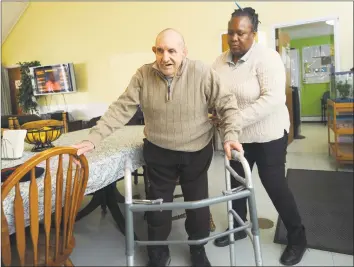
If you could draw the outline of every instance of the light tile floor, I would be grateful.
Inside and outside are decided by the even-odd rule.
[[[94,212],[77,223],[75,227],[76,247],[71,258],[74,264],[78,266],[125,266],[125,245],[124,238],[115,225],[110,214],[103,216],[98,207]],[[315,169],[324,170],[335,170],[334,160],[328,156],[327,141],[327,131],[325,126],[321,124],[302,124],[302,134],[307,138],[300,140],[296,140],[288,147],[287,168]],[[261,239],[262,253],[264,266],[280,266],[279,259],[284,246],[273,243],[276,222],[278,216],[276,211],[259,180],[257,168],[253,172],[253,178],[255,185],[258,217],[267,218],[274,222],[274,226],[270,229],[261,229]],[[301,266],[353,266],[353,256],[311,249],[307,249],[302,262],[297,265]],[[216,152],[209,172],[210,196],[220,195],[224,184],[223,158],[220,152]],[[236,262],[238,266],[254,266],[253,250],[249,239],[236,241]],[[229,256],[229,247],[217,248],[210,241],[206,247],[209,258],[213,266],[225,266],[230,265]],[[171,266],[186,266],[190,265],[188,245],[176,245],[170,247],[172,260]],[[226,227],[226,204],[219,204],[211,207],[213,216],[218,232],[223,231]],[[187,237],[184,228],[184,220],[173,221],[173,229],[169,239],[179,239]],[[146,236],[146,226],[142,213],[135,215],[135,226],[142,235]],[[143,266],[147,260],[145,247],[137,247],[136,252],[136,265]],[[133,189],[138,193],[143,193],[143,183],[141,182]],[[352,171],[352,167],[345,167],[340,170]],[[123,193],[123,181],[118,186]],[[88,196],[85,201],[89,200]]]

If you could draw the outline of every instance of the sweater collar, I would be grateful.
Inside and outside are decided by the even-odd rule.
[[[238,62],[243,63],[241,62],[245,62],[249,59],[253,49],[255,46],[256,42],[253,42],[252,46],[251,47],[247,52],[247,53],[242,56],[238,61]],[[233,57],[231,52],[229,49],[226,56],[226,62],[232,64],[236,64],[233,61]]]

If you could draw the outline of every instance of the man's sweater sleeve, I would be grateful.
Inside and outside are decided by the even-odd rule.
[[[140,98],[139,97],[142,86],[142,76],[140,70],[138,70],[131,80],[125,92],[114,102],[110,105],[108,109],[100,119],[97,123],[96,126],[92,127],[88,136],[87,140],[93,143],[96,148],[102,140],[107,137],[115,131],[124,126],[134,115],[140,102]]]
[[[209,108],[215,109],[222,122],[221,127],[222,135],[224,138],[224,142],[229,141],[238,141],[238,137],[241,131],[242,127],[242,121],[240,113],[235,95],[230,92],[221,82],[219,75],[211,68],[206,70],[206,83],[205,83]]]
[[[255,102],[246,108],[241,111],[243,122],[243,127],[246,127],[257,122],[261,120],[276,110],[279,105],[284,105],[286,101],[285,87],[286,85],[286,77],[285,68],[281,58],[279,54],[275,51],[271,51],[268,55],[262,58],[260,62],[258,62],[256,68],[256,72],[258,79],[261,91],[259,99]]]

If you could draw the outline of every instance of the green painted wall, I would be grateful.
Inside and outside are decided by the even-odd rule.
[[[309,84],[303,84],[302,69],[300,70],[301,88],[301,116],[321,116],[321,107],[320,100],[322,96],[325,91],[329,90],[329,83]],[[291,47],[299,50],[300,62],[300,66],[302,63],[302,48],[308,46],[320,45],[329,44],[334,45],[334,35],[326,35],[324,36],[320,36],[309,38],[297,39],[291,40]]]

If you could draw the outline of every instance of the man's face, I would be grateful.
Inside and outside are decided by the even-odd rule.
[[[253,32],[252,26],[251,22],[247,16],[242,16],[238,17],[232,17],[228,25],[228,43],[230,50],[235,57],[240,58],[245,54],[246,54],[251,47],[254,41],[255,36],[255,32]]]
[[[162,36],[156,40],[156,45],[152,49],[155,54],[156,58],[156,62],[159,69],[165,76],[169,77],[173,77],[176,73],[180,66],[183,60],[186,56],[186,50],[184,46],[183,42],[179,37],[174,34],[166,34]]]

